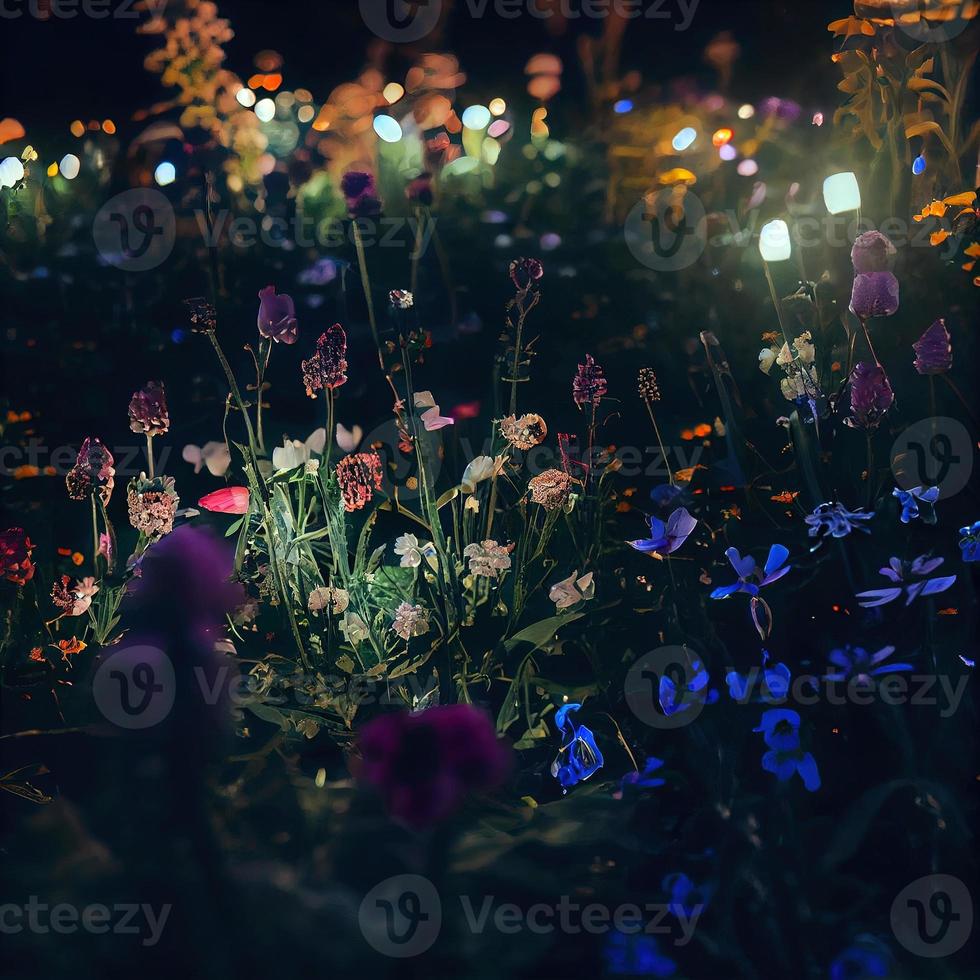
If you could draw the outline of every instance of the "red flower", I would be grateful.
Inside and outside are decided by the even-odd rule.
[[[336,467],[336,473],[343,499],[343,504],[346,511],[350,512],[361,509],[369,503],[375,491],[382,488],[382,473],[381,460],[377,453],[372,451],[348,455],[339,461]]]
[[[217,490],[206,495],[197,502],[199,506],[211,512],[225,513],[243,515],[247,513],[249,508],[250,496],[248,488],[239,486],[233,486]]]
[[[19,586],[23,586],[34,577],[35,567],[31,559],[34,546],[22,528],[14,527],[0,533],[0,578]]]

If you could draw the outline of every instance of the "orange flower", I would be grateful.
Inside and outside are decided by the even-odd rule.
[[[69,656],[77,654],[87,648],[87,644],[80,640],[73,635],[70,640],[62,640],[58,641],[58,646],[61,651],[63,658],[67,663]]]
[[[40,472],[39,468],[36,466],[28,464],[23,464],[23,465],[16,467],[13,473],[15,480],[19,480],[29,478],[33,478],[39,476]]]
[[[29,660],[37,662],[44,662],[45,658],[41,647],[33,647],[29,654]]]
[[[706,423],[701,423],[695,427],[694,431],[695,437],[703,438],[711,434],[712,430],[712,426]]]
[[[799,495],[799,491],[783,491],[778,494],[772,496],[771,498],[774,502],[786,504],[792,504]]]
[[[683,469],[677,470],[674,475],[677,480],[684,483],[690,482],[696,470],[706,470],[708,468],[700,464],[695,466]]]
[[[76,566],[81,566],[84,561],[84,557],[82,553],[78,552],[74,552],[71,556],[72,563]]]

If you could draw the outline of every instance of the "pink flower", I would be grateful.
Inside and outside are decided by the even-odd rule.
[[[259,291],[260,305],[257,318],[258,331],[263,337],[287,344],[293,344],[297,341],[298,329],[293,299],[285,294],[276,294],[275,287],[270,285]]]
[[[573,380],[573,400],[578,406],[589,405],[598,406],[602,397],[607,394],[607,382],[602,368],[596,364],[591,355],[586,355],[586,364],[578,366],[578,370]]]
[[[151,436],[163,435],[169,431],[170,423],[164,387],[162,382],[149,381],[144,387],[133,394],[128,409],[131,430],[136,433],[145,433]]]
[[[199,499],[198,505],[206,510],[213,512],[243,515],[247,513],[249,508],[250,496],[248,488],[239,486],[233,486],[220,489],[212,492]]]

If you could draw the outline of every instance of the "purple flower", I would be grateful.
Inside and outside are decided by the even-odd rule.
[[[952,355],[951,338],[944,319],[938,318],[912,346],[915,353],[914,367],[920,375],[931,375],[945,373],[952,368]]]
[[[164,387],[161,382],[150,381],[144,387],[133,394],[128,409],[131,431],[152,436],[162,435],[169,431],[170,422]]]
[[[855,678],[861,686],[871,686],[871,677],[890,673],[911,671],[913,667],[909,663],[881,664],[896,651],[894,646],[887,646],[872,654],[860,647],[852,647],[848,645],[841,649],[834,649],[828,656],[831,663],[836,669],[828,668],[828,673],[824,675],[824,680],[849,681]]]
[[[343,175],[341,182],[341,189],[346,201],[349,214],[353,218],[374,216],[380,213],[381,203],[378,197],[375,179],[369,172],[351,171]]]
[[[291,345],[297,341],[298,327],[292,298],[285,294],[276,294],[275,287],[270,285],[259,291],[260,305],[257,318],[257,324],[260,336]]]
[[[680,507],[670,514],[666,523],[653,516],[648,518],[651,535],[650,539],[645,539],[628,542],[631,547],[643,553],[652,553],[663,556],[672,553],[682,546],[697,525],[697,520],[692,517],[685,508]]]
[[[790,551],[783,546],[775,543],[771,548],[763,569],[759,569],[754,558],[750,556],[742,557],[737,549],[730,547],[725,553],[738,577],[738,581],[733,585],[716,588],[711,594],[711,599],[723,599],[740,592],[744,592],[753,597],[758,596],[761,588],[780,579],[791,570],[791,566],[784,565]]]
[[[395,712],[376,717],[360,731],[360,757],[356,765],[356,775],[359,781],[380,791],[390,816],[414,828],[430,826],[448,817],[458,809],[470,792],[486,792],[497,788],[506,777],[510,764],[510,750],[497,737],[492,721],[484,712],[470,705],[461,704],[429,708],[421,713]]]
[[[415,204],[427,207],[433,203],[433,179],[431,173],[424,172],[409,182],[406,189],[406,195],[409,201]]]
[[[646,759],[644,767],[641,771],[630,772],[621,779],[621,791],[628,786],[638,789],[647,789],[656,788],[665,784],[665,780],[654,774],[664,766],[664,760],[651,756]]]
[[[958,543],[962,553],[962,558],[964,562],[975,562],[980,561],[980,520],[971,525],[965,526],[959,530],[960,539]]]
[[[896,557],[891,558],[888,566],[880,569],[880,573],[894,583],[895,587],[862,592],[857,594],[861,606],[865,608],[878,607],[892,602],[905,593],[907,606],[920,596],[927,596],[945,592],[956,582],[957,575],[929,578],[928,576],[943,564],[944,558],[930,558],[923,555],[910,562],[904,562]],[[919,581],[909,581],[917,577]]]
[[[811,753],[803,751],[800,740],[800,716],[796,711],[788,709],[770,709],[763,713],[760,723],[753,731],[763,733],[765,743],[771,750],[764,755],[762,762],[763,769],[776,775],[781,782],[787,781],[795,774],[799,774],[807,790],[813,792],[820,788],[821,782],[817,764]]]
[[[103,504],[107,506],[114,487],[114,459],[111,453],[98,437],[87,437],[80,448],[75,465],[66,475],[66,484],[69,496],[75,500],[84,500],[91,494],[98,491]]]
[[[347,342],[346,335],[340,324],[334,324],[317,340],[315,352],[310,359],[302,361],[301,366],[306,390],[309,397],[315,398],[317,391],[325,389],[335,389],[347,382]]]
[[[860,362],[854,368],[850,377],[850,389],[851,417],[845,420],[846,425],[871,431],[876,429],[888,411],[894,401],[894,393],[883,367],[867,362]]]
[[[899,281],[890,271],[857,274],[854,278],[850,308],[853,313],[863,321],[875,317],[886,317],[895,314],[899,307]]]
[[[690,664],[691,675],[685,671],[684,684],[681,688],[666,672],[661,677],[659,682],[658,699],[665,716],[670,717],[688,710],[696,704],[702,707],[706,704],[714,704],[719,698],[716,690],[708,688],[710,677],[699,659],[691,659]],[[691,676],[691,680],[686,679]]]
[[[586,364],[578,366],[578,370],[573,380],[573,399],[576,405],[580,406],[587,405],[598,406],[601,400],[607,393],[607,382],[602,368],[596,364],[591,355],[586,355]]]
[[[935,504],[939,497],[939,487],[932,487],[925,490],[921,485],[905,490],[898,488],[893,489],[892,495],[899,500],[902,510],[900,519],[903,524],[907,524],[921,516],[925,524],[936,524]]]
[[[809,527],[809,537],[815,537],[819,534],[841,539],[854,530],[871,533],[869,528],[859,522],[872,520],[875,514],[863,512],[863,508],[859,508],[855,511],[850,511],[840,503],[825,503],[820,505],[809,515],[805,517],[805,522]]]
[[[885,236],[876,230],[871,230],[857,237],[852,248],[851,257],[855,274],[862,274],[889,271],[891,267],[891,261],[896,253],[895,245]]]
[[[543,277],[544,271],[542,263],[538,259],[521,257],[511,261],[509,268],[509,275],[516,289],[522,292],[535,285]]]

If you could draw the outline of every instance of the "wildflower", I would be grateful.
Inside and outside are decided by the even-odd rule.
[[[36,567],[32,561],[33,545],[23,528],[13,527],[0,532],[0,578],[17,586],[23,586],[33,578]]]
[[[494,457],[488,456],[478,456],[469,462],[465,467],[460,486],[463,493],[468,494],[474,494],[479,483],[497,476],[502,472],[505,460],[503,456]]]
[[[493,540],[485,540],[480,543],[472,543],[465,548],[463,553],[465,557],[469,559],[469,570],[472,575],[494,579],[499,578],[501,572],[508,570],[511,566],[511,559],[510,555],[513,545],[501,545]]]
[[[792,679],[790,670],[784,663],[768,664],[769,653],[763,649],[762,681],[759,698],[766,703],[782,703],[787,697]],[[746,676],[733,670],[726,675],[726,681],[731,699],[743,703],[750,700],[752,686],[758,675],[758,668],[753,668]]]
[[[52,602],[61,611],[62,615],[77,616],[84,614],[91,606],[92,598],[99,590],[93,577],[88,577],[76,582],[74,589],[69,586],[70,580],[69,576],[63,575],[53,583],[51,594]]]
[[[852,512],[840,503],[824,503],[815,508],[813,512],[805,517],[805,522],[809,527],[809,537],[816,537],[822,534],[823,537],[843,538],[856,529],[871,534],[871,530],[862,523],[873,519],[874,513],[865,513],[861,507]]]
[[[760,589],[779,580],[790,571],[792,567],[784,565],[789,553],[783,545],[773,544],[764,566],[761,570],[751,556],[742,557],[736,548],[728,548],[725,553],[738,577],[738,582],[732,585],[716,588],[711,594],[711,599],[723,599],[740,592],[744,592],[753,597],[758,596]]]
[[[921,375],[933,375],[948,372],[952,366],[952,355],[951,338],[944,319],[938,318],[912,346],[915,353],[914,368]]]
[[[343,632],[347,641],[356,646],[369,637],[370,631],[365,621],[359,614],[351,612],[347,612],[342,620],[340,624],[340,628]]]
[[[360,443],[363,437],[363,430],[359,425],[355,425],[349,430],[339,422],[336,427],[335,437],[338,447],[346,453],[353,452]]]
[[[423,172],[408,183],[406,187],[406,196],[411,203],[425,207],[429,207],[433,202],[433,178],[431,173]]]
[[[347,341],[345,332],[339,323],[335,323],[325,333],[321,334],[316,343],[316,350],[309,360],[302,360],[301,367],[306,391],[309,397],[315,398],[318,391],[326,389],[334,390],[347,382]]]
[[[607,384],[602,368],[596,364],[591,355],[586,355],[585,364],[578,365],[578,370],[573,380],[572,390],[574,403],[579,406],[590,405],[596,408],[607,392]]]
[[[431,391],[426,390],[414,393],[414,407],[427,409],[420,415],[426,431],[436,431],[449,425],[453,425],[455,420],[449,417],[440,416],[440,407],[435,402]]]
[[[133,394],[128,409],[130,428],[134,433],[144,433],[151,437],[165,434],[169,431],[170,423],[165,392],[162,382],[149,381],[144,387]]]
[[[956,581],[956,575],[942,577],[926,578],[943,564],[944,558],[929,558],[924,554],[910,562],[904,562],[896,557],[890,558],[888,566],[880,569],[880,573],[894,583],[895,587],[862,592],[857,594],[857,598],[863,600],[859,604],[866,609],[885,605],[899,598],[905,591],[907,607],[918,597],[937,594],[947,591]],[[918,577],[920,581],[909,581],[911,577]]]
[[[72,635],[71,639],[65,639],[59,640],[57,645],[62,654],[62,658],[65,662],[69,662],[68,658],[81,652],[87,648],[87,644],[83,641]]]
[[[424,635],[429,630],[428,611],[420,605],[414,605],[407,602],[403,602],[397,607],[391,628],[398,636],[407,641],[413,637]]]
[[[934,504],[938,501],[940,491],[938,486],[925,489],[920,485],[906,490],[897,487],[892,491],[892,496],[898,499],[902,509],[900,519],[903,524],[907,524],[921,516],[925,524],[933,525],[937,523]]]
[[[895,314],[899,307],[899,282],[892,272],[874,272],[855,275],[850,305],[850,309],[861,321],[876,317],[886,317]]]
[[[662,398],[656,374],[652,368],[644,367],[639,369],[637,384],[638,395],[645,401],[650,402],[659,402]]]
[[[632,548],[643,553],[650,553],[659,558],[672,553],[682,546],[698,524],[685,508],[679,507],[669,515],[666,524],[657,517],[651,516],[647,519],[651,534],[650,538],[627,542]]]
[[[470,705],[460,704],[431,707],[417,713],[403,711],[381,715],[364,726],[359,735],[359,756],[355,765],[355,774],[359,782],[373,787],[380,792],[390,816],[417,829],[428,827],[451,816],[471,793],[486,793],[497,789],[505,780],[511,764],[511,750],[498,738],[492,720],[482,711]]]
[[[685,682],[680,689],[676,682],[666,672],[660,677],[658,699],[665,716],[669,717],[685,712],[695,705],[703,706],[707,703],[714,703],[717,699],[717,691],[708,690],[709,676],[699,659],[691,659],[690,664],[690,675],[685,670]],[[687,680],[688,675],[691,679]]]
[[[113,564],[113,546],[112,535],[106,532],[100,532],[99,539],[98,555],[105,558],[108,564]]]
[[[881,664],[896,651],[894,646],[887,646],[872,654],[863,648],[848,645],[840,649],[832,650],[827,657],[836,669],[824,675],[824,680],[843,681],[856,680],[860,686],[871,686],[871,678],[878,675],[910,671],[914,668],[908,663]]]
[[[548,469],[529,481],[528,486],[533,502],[542,505],[548,512],[564,507],[570,495],[573,481],[564,471],[556,469]]]
[[[408,290],[396,289],[389,291],[389,301],[394,308],[402,310],[407,310],[414,307],[414,294]]]
[[[223,477],[231,465],[231,457],[227,443],[223,442],[210,441],[205,443],[203,447],[189,444],[182,449],[182,459],[193,466],[196,475],[205,465],[212,476]]]
[[[753,731],[763,733],[765,744],[771,749],[764,756],[762,762],[763,769],[776,775],[781,782],[787,781],[795,774],[799,774],[807,790],[813,792],[820,788],[821,782],[816,762],[811,753],[803,751],[800,742],[800,716],[795,710],[774,708],[764,712],[759,725]]]
[[[340,614],[346,611],[350,602],[350,593],[339,587],[319,587],[312,590],[308,598],[308,607],[310,611],[315,613],[327,609],[332,614]]]
[[[345,510],[349,512],[361,509],[371,501],[374,492],[381,489],[383,478],[381,460],[375,451],[347,455],[336,464],[336,474],[341,490]]]
[[[75,464],[66,476],[66,484],[69,496],[75,500],[84,500],[91,494],[98,491],[103,504],[107,506],[114,487],[114,458],[98,437],[86,437],[80,449]]]
[[[873,230],[864,233],[857,237],[852,248],[851,257],[855,274],[868,274],[889,271],[891,262],[896,253],[896,248],[890,240],[880,232]]]
[[[549,597],[555,604],[558,611],[573,607],[580,602],[591,600],[595,595],[594,573],[590,572],[579,578],[577,568],[569,577],[552,585],[549,591]]]
[[[536,287],[538,282],[543,278],[544,271],[542,263],[538,259],[522,257],[511,261],[509,268],[509,275],[517,291],[523,292]]]
[[[500,420],[499,425],[501,433],[508,443],[518,450],[527,451],[544,442],[548,431],[546,423],[542,417],[532,413],[516,417],[512,415]]]
[[[555,724],[562,736],[562,744],[551,768],[551,774],[557,779],[564,790],[588,779],[604,765],[604,759],[591,730],[584,726],[576,724],[569,716],[579,711],[583,705],[576,703],[568,703],[559,708],[555,716]]]
[[[884,369],[879,365],[861,361],[854,368],[850,377],[850,395],[851,417],[845,420],[845,424],[851,427],[874,431],[887,413],[894,401],[894,393]]]
[[[326,438],[326,429],[322,427],[317,429],[309,436],[305,442],[284,438],[282,447],[276,447],[273,451],[272,460],[273,468],[278,472],[288,471],[305,465],[310,461],[312,453],[321,454],[325,446]]]
[[[173,529],[173,522],[179,502],[179,498],[174,488],[175,482],[173,477],[158,477],[149,480],[145,473],[141,473],[139,478],[131,481],[128,487],[127,496],[130,524],[141,533],[149,537],[159,537],[170,533]]]
[[[973,525],[964,527],[959,530],[960,539],[959,544],[962,554],[963,561],[968,562],[973,562],[980,561],[980,521],[976,521]],[[2,548],[0,548],[0,554],[2,554]]]
[[[377,195],[377,190],[374,177],[369,173],[358,171],[351,171],[343,175],[341,182],[341,189],[346,201],[348,212],[351,218],[368,217],[376,216],[381,211],[381,203]]]
[[[275,286],[269,285],[258,292],[260,303],[257,319],[258,330],[262,337],[287,344],[295,343],[298,336],[298,327],[293,299],[285,294],[276,294]]]
[[[220,489],[212,492],[199,499],[198,505],[204,509],[213,512],[243,515],[248,512],[250,500],[250,493],[247,487],[233,486]]]
[[[437,567],[435,546],[432,542],[420,542],[414,534],[403,534],[396,539],[393,552],[400,557],[400,566],[414,568],[419,567],[424,557],[431,567]]]
[[[646,759],[642,770],[629,773],[621,779],[621,790],[628,786],[639,789],[656,788],[665,784],[664,778],[652,775],[664,766],[664,760],[651,756]]]

